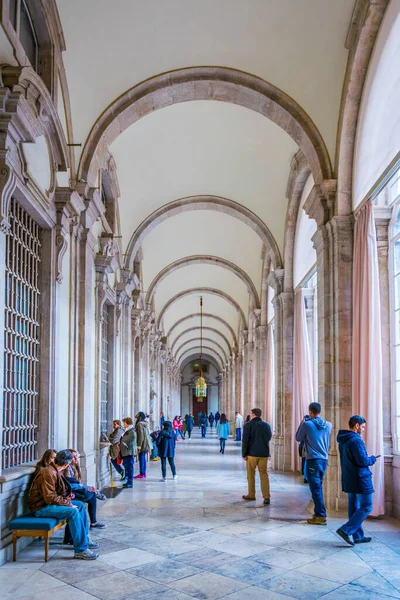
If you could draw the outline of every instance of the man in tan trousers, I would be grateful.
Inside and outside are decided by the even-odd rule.
[[[267,469],[268,458],[270,457],[269,444],[272,434],[270,425],[261,419],[262,410],[258,408],[251,409],[251,420],[245,424],[243,431],[242,455],[247,464],[248,494],[241,497],[245,500],[250,501],[256,500],[255,476],[256,468],[258,468],[260,480],[261,490],[264,500],[265,505],[270,504],[270,490],[269,479]]]

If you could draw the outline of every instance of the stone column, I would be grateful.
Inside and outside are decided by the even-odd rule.
[[[253,372],[254,348],[254,342],[247,341],[248,337],[248,331],[242,331],[243,341],[243,396],[244,418],[250,413],[252,406],[252,394]]]
[[[292,413],[293,367],[293,332],[294,298],[293,291],[284,292],[284,272],[281,268],[272,272],[268,278],[268,282],[275,292],[274,300],[275,320],[275,352],[276,360],[275,364],[276,374],[276,432],[273,442],[274,449],[272,457],[273,469],[285,471],[291,469],[291,447]]]
[[[316,220],[318,228],[313,238],[313,242],[317,253],[317,270],[318,284],[317,288],[318,322],[318,400],[322,406],[323,416],[333,424],[329,462],[325,484],[325,499],[328,508],[337,509],[347,503],[341,491],[340,467],[336,439],[338,429],[347,428],[352,409],[352,278],[353,256],[353,216],[333,216],[333,210],[335,205],[336,181],[326,181],[319,185],[315,185],[309,196],[304,207],[307,214]]]
[[[266,373],[267,351],[267,325],[261,325],[256,328],[255,334],[256,344],[256,354],[255,358],[256,362],[255,377],[255,404],[263,410],[263,416],[265,416],[266,404]]]

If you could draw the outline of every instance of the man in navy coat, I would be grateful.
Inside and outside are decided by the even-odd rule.
[[[372,509],[372,495],[374,491],[372,483],[372,473],[368,467],[374,464],[379,456],[368,456],[364,442],[361,437],[366,427],[366,419],[356,414],[349,419],[349,430],[340,430],[337,437],[339,447],[342,475],[342,490],[348,494],[348,522],[340,527],[336,533],[351,546],[361,543],[367,543],[371,541],[372,537],[365,537],[362,524]],[[353,542],[350,537],[353,536]]]

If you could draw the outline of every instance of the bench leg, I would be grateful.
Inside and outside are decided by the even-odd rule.
[[[16,534],[13,530],[12,535],[13,553],[13,562],[17,561],[16,560],[17,552],[17,539],[18,539]]]
[[[47,532],[44,539],[45,541],[45,562],[48,562],[49,546],[49,535]]]

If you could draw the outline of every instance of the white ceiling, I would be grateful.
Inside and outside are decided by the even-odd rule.
[[[200,326],[200,316],[195,316],[182,322],[174,328],[169,339],[170,347],[181,333],[187,329]],[[227,326],[220,321],[213,318],[203,316],[203,326],[217,329],[229,340],[231,347],[234,341],[230,332]]]
[[[165,2],[130,0],[57,0],[67,47],[64,56],[73,117],[74,141],[82,144],[101,113],[120,95],[133,86],[155,75],[183,67],[211,65],[230,67],[257,75],[289,94],[306,112],[320,130],[330,153],[334,158],[339,106],[347,58],[344,43],[355,0],[216,0],[169,0]],[[153,211],[172,201],[189,196],[204,195],[222,196],[245,206],[252,211],[268,226],[282,254],[287,204],[286,191],[291,159],[298,149],[294,141],[280,128],[261,115],[239,106],[211,101],[197,101],[167,107],[147,115],[122,133],[109,148],[116,162],[121,195],[120,206],[122,245],[125,250],[134,231]],[[168,218],[149,232],[142,242],[143,287],[145,292],[160,271],[176,260],[193,255],[210,255],[228,259],[247,273],[261,294],[261,240],[245,223],[226,214],[207,210],[195,210]],[[239,303],[248,319],[249,291],[238,277],[225,269],[211,265],[194,264],[169,274],[157,287],[154,300],[156,316],[171,297],[183,290],[194,287],[212,287],[225,291]],[[162,324],[164,334],[183,316],[199,312],[199,292],[180,299],[166,311]],[[223,317],[238,334],[239,314],[226,300],[214,295],[204,294],[204,312]],[[212,318],[204,322],[222,331],[232,343],[230,330]],[[192,319],[176,327],[169,344],[196,321]],[[216,340],[221,337],[207,331],[206,336]],[[198,341],[191,343],[197,352]]]

